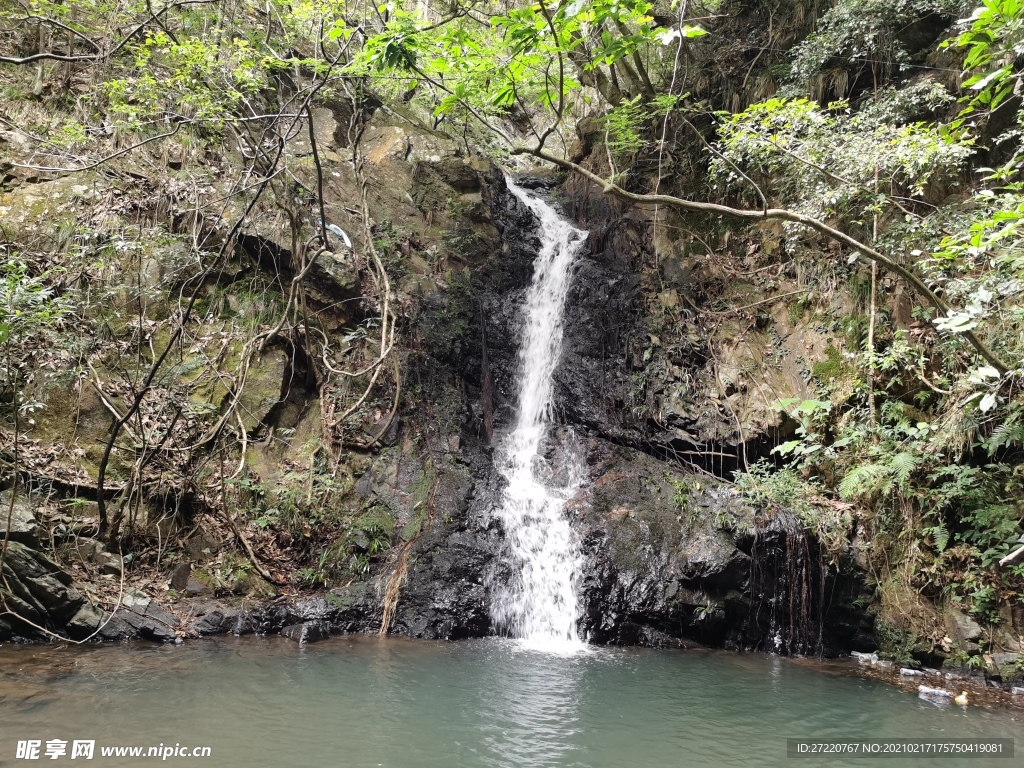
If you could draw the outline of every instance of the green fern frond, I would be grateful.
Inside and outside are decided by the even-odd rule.
[[[855,467],[846,474],[839,486],[840,496],[845,500],[849,500],[869,496],[881,490],[885,490],[886,480],[890,473],[888,466],[883,464],[873,463]]]
[[[910,478],[918,463],[918,459],[912,453],[906,452],[901,452],[896,454],[890,459],[889,468],[897,483],[902,486],[906,484]]]

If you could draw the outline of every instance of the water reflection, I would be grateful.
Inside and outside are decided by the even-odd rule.
[[[585,655],[570,657],[538,651],[522,644],[505,644],[491,649],[493,685],[489,690],[477,689],[477,707],[483,722],[487,724],[482,743],[487,747],[486,765],[494,766],[542,766],[565,764],[570,753],[578,748],[580,697],[580,683],[587,661]]]

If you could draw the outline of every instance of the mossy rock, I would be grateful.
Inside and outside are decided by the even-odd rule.
[[[393,533],[395,524],[394,517],[384,505],[376,504],[365,510],[353,520],[353,531],[384,533],[389,539]]]
[[[231,583],[231,590],[234,594],[242,596],[267,597],[273,597],[276,593],[274,589],[255,571],[246,571],[238,574],[234,577]]]
[[[841,352],[834,346],[830,344],[825,349],[826,359],[815,363],[812,368],[812,374],[814,378],[823,383],[829,383],[844,376],[847,371]]]
[[[262,425],[270,412],[281,400],[289,359],[283,349],[271,348],[258,358],[251,361],[242,390],[238,397],[237,411],[247,431],[252,431]],[[178,366],[183,384],[191,389],[190,402],[201,410],[204,406],[219,409],[226,407],[232,395],[224,378],[211,368],[207,359],[200,356],[184,359]],[[248,352],[243,339],[231,339],[226,350],[209,350],[207,356],[219,361],[218,369],[232,375],[242,367],[242,356]]]
[[[250,431],[262,424],[272,408],[280,401],[290,359],[282,349],[272,349],[265,352],[262,357],[252,362],[243,390],[239,398],[238,407],[244,426]]]
[[[28,431],[28,436],[45,444],[62,445],[66,449],[57,460],[63,463],[66,471],[87,485],[97,480],[100,461],[113,423],[113,416],[104,404],[93,386],[84,380],[60,377],[30,387],[25,396],[44,405],[32,415],[35,422]],[[134,457],[115,448],[111,454],[107,470],[107,482],[126,479],[130,473]],[[101,368],[97,373],[102,381],[114,375]]]

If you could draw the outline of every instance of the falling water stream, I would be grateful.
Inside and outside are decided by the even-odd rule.
[[[509,181],[508,188],[539,220],[540,251],[535,262],[533,278],[524,302],[524,326],[519,355],[518,408],[517,420],[498,445],[498,466],[507,484],[497,514],[506,532],[509,561],[515,574],[511,580],[492,585],[492,615],[498,629],[538,649],[568,651],[581,646],[576,626],[579,612],[576,585],[580,553],[577,539],[564,513],[565,502],[580,484],[582,473],[574,464],[570,451],[557,468],[550,465],[543,454],[552,418],[553,376],[561,356],[565,305],[571,281],[571,268],[588,234],[570,225],[550,205]]]

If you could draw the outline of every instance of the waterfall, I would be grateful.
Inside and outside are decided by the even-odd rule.
[[[561,355],[565,304],[571,281],[571,267],[588,234],[568,224],[552,207],[509,181],[508,189],[538,217],[541,248],[535,262],[533,279],[524,302],[524,328],[519,353],[518,408],[516,424],[498,443],[497,465],[507,484],[497,514],[507,534],[507,555],[514,577],[492,587],[491,615],[500,631],[541,649],[558,650],[581,645],[576,626],[579,613],[576,582],[581,554],[578,540],[564,512],[565,502],[579,486],[583,475],[580,463],[569,456],[558,467],[550,466],[543,453],[552,417],[553,376]]]

